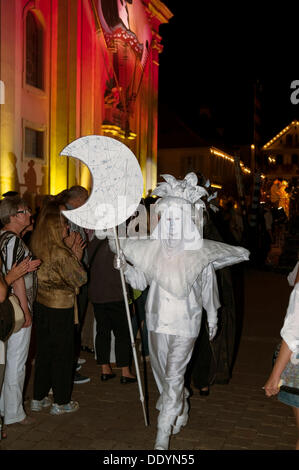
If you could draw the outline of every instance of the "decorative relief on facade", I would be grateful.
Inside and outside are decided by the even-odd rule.
[[[112,66],[112,72],[106,82],[106,86],[104,98],[105,104],[105,117],[102,129],[108,133],[112,126],[116,126],[120,128],[119,136],[122,137],[123,133],[126,138],[132,138],[135,134],[132,130],[133,125],[132,121],[137,96],[140,89],[145,67],[148,59],[152,38],[151,30],[141,0],[126,0],[122,1],[116,0],[99,0],[97,4],[98,14],[110,58],[110,62]]]

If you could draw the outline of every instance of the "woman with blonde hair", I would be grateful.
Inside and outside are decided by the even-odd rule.
[[[42,267],[38,273],[38,288],[37,297],[34,307],[34,321],[36,332],[37,351],[35,365],[34,387],[31,411],[39,411],[51,404],[48,394],[51,387],[53,391],[54,399],[50,412],[53,416],[75,411],[79,408],[79,404],[71,400],[73,378],[74,344],[74,324],[77,320],[76,295],[81,285],[87,282],[87,274],[81,262],[84,244],[80,237],[71,238],[68,233],[67,221],[61,214],[59,205],[52,204],[50,209],[45,206],[40,215],[31,242],[32,249],[35,255],[41,258],[43,262]]]

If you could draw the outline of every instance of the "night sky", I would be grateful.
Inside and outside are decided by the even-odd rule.
[[[253,109],[254,83],[258,78],[262,86],[261,101],[261,136],[263,145],[294,119],[299,120],[299,106],[291,103],[290,96],[292,92],[290,85],[293,80],[299,79],[299,73],[292,73],[288,67],[288,60],[285,55],[277,64],[263,51],[268,47],[267,36],[263,35],[262,40],[248,43],[243,39],[248,39],[248,31],[243,23],[233,34],[232,31],[237,21],[228,21],[227,10],[223,18],[218,5],[212,4],[210,10],[204,9],[202,2],[190,0],[163,0],[164,4],[171,10],[174,16],[168,24],[161,25],[160,32],[164,49],[160,56],[159,87],[159,98],[160,112],[159,119],[163,120],[163,110],[165,106],[180,117],[188,126],[200,134],[207,133],[207,122],[228,145],[252,144],[253,138]],[[269,67],[260,68],[258,62],[262,55],[263,66],[269,61]]]

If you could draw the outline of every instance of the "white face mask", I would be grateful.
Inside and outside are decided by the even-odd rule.
[[[167,244],[172,247],[179,245],[183,238],[183,213],[182,208],[174,206],[169,208],[162,214],[161,221],[161,237],[165,242]]]
[[[160,212],[161,216],[159,222],[151,235],[151,239],[160,240],[162,245],[170,253],[174,254],[184,250],[195,250],[201,248],[202,244],[202,237],[199,232],[192,219],[191,206],[187,201],[186,204],[177,204],[172,201],[167,201],[167,198],[164,198],[165,204],[163,208],[163,202],[159,205],[160,209],[156,212]],[[167,203],[169,207],[164,207]]]

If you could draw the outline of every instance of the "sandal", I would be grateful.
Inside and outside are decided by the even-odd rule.
[[[3,426],[1,432],[1,440],[7,439],[7,436],[6,427]]]
[[[35,423],[36,423],[36,421],[33,417],[27,416],[21,421],[15,424],[26,425],[31,425]]]

